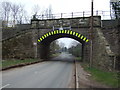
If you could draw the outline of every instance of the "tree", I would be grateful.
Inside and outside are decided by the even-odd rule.
[[[111,3],[114,14],[114,16],[116,19],[120,19],[120,0],[113,1],[111,0]]]
[[[36,5],[34,5],[33,8],[33,14],[36,15],[40,12],[40,8],[38,4]]]
[[[82,53],[81,55],[82,51],[82,46],[78,41],[74,40],[71,42],[71,45],[68,50],[69,52],[70,54],[71,52],[74,56],[78,57],[81,57]]]
[[[24,15],[23,19],[24,23],[30,23],[30,18],[27,13],[27,11],[24,11]]]
[[[13,20],[14,26],[16,22],[17,24],[16,20],[17,21],[18,16],[17,18],[17,16],[20,9],[20,6],[16,4],[12,4],[11,8],[12,12]]]
[[[24,23],[22,22],[27,20],[26,19],[27,14],[26,10],[25,10],[23,5],[19,5],[18,17],[17,22],[20,24]]]
[[[47,9],[46,7],[45,14],[46,18],[48,19],[52,19],[53,17],[52,13],[52,9],[51,4]]]
[[[73,40],[70,45],[71,46],[77,46],[79,42],[78,42],[75,40]]]
[[[61,42],[60,41],[59,45],[61,48],[65,47],[65,43]]]
[[[7,23],[8,23],[10,15],[11,7],[11,2],[4,1],[6,2],[2,2],[1,4],[2,8],[1,6],[2,10],[1,11],[2,15],[2,19],[5,21],[7,21]]]
[[[59,44],[57,40],[53,41],[50,45],[50,52],[52,53],[56,53],[60,48]]]
[[[12,4],[11,8],[12,12],[10,13],[12,13],[12,17],[14,25],[16,24],[20,24],[24,22],[24,21],[28,21],[27,18],[28,20],[27,16],[28,18],[27,13],[26,9],[25,11],[24,5],[18,4]]]
[[[62,47],[61,50],[63,52],[67,52],[68,51],[67,47]]]
[[[4,1],[0,3],[0,9],[1,7],[0,12],[0,17],[4,22],[5,20],[5,24],[6,26],[6,21],[8,26],[10,20],[11,21],[13,22],[10,24],[14,25],[12,24],[16,25],[14,24],[20,24],[26,21],[28,21],[28,18],[27,13],[24,7],[24,6],[25,5],[12,3],[8,1]]]
[[[76,46],[71,46],[68,50],[70,54],[71,52],[74,56],[78,57],[81,57],[82,53],[82,48],[81,44],[77,44]]]
[[[42,8],[41,10],[38,4],[36,5],[34,5],[32,9],[33,13],[33,15],[37,15],[40,14],[41,15],[41,19],[52,19],[53,18],[52,9],[51,5],[49,5],[49,7],[42,10]]]

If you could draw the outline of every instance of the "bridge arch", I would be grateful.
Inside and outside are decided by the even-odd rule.
[[[77,32],[70,30],[55,30],[53,31],[47,32],[47,33],[41,36],[38,40],[38,42],[42,42],[40,43],[44,42],[45,43],[46,42],[47,44],[48,41],[51,42],[56,39],[63,37],[69,37],[74,39],[82,43],[83,43],[87,42],[86,43],[90,40],[86,39],[88,38],[83,35]],[[46,41],[47,39],[47,43]]]
[[[53,30],[55,31],[51,31],[46,33],[39,38],[38,39],[38,46],[40,46],[38,50],[40,50],[40,58],[45,59],[47,59],[49,56],[50,43],[55,40],[61,38],[65,37],[74,39],[78,41],[82,44],[82,51],[83,53],[83,49],[86,42],[87,44],[89,41],[89,39],[83,35],[77,32],[70,30]]]

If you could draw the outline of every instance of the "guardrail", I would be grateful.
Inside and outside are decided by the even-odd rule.
[[[91,16],[91,11],[84,11],[82,12],[77,12],[65,13],[51,14],[46,14],[36,15],[34,16],[38,19],[44,20],[42,19],[54,19],[65,18],[69,18],[82,17],[87,17]],[[111,19],[111,16],[110,11],[94,11],[94,16],[101,16],[102,21],[103,20],[107,19]]]

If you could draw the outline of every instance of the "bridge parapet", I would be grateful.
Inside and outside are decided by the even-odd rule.
[[[91,17],[78,17],[76,18],[67,18],[53,19],[48,19],[44,20],[34,19],[31,20],[32,27],[30,28],[53,28],[53,26],[56,27],[62,27],[60,26],[65,27],[71,27],[75,28],[84,27],[85,28],[86,27],[90,27],[90,21]],[[94,16],[94,27],[101,27],[101,17],[99,16]]]

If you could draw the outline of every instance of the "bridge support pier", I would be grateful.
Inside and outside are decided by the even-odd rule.
[[[50,44],[42,44],[41,42],[40,47],[40,58],[43,59],[47,60],[49,57],[49,55],[50,51],[49,53],[50,49],[49,51],[50,47]]]
[[[84,60],[84,44],[82,44],[82,48],[81,59],[82,63]]]
[[[38,53],[37,49],[38,51],[37,38],[38,38],[36,33],[37,31],[37,29],[33,29],[32,32],[32,40],[33,48],[34,52],[33,50],[34,54],[34,58],[38,58],[37,53],[38,55]]]

